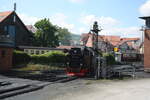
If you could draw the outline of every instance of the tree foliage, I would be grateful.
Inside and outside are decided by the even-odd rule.
[[[71,43],[71,33],[67,30],[69,29],[59,27],[58,30],[58,36],[60,44],[61,45],[70,45]]]
[[[38,46],[49,47],[53,47],[57,46],[59,42],[58,39],[58,35],[56,34],[57,32],[57,27],[52,24],[49,20],[50,19],[46,19],[46,18],[41,20],[37,22],[36,22],[34,26],[38,29],[37,30],[35,34],[35,45]]]
[[[59,45],[70,45],[71,43],[71,32],[67,31],[69,30],[65,28],[62,28],[58,26],[53,25],[49,20],[50,19],[45,19],[47,18],[43,19],[39,21],[36,22],[35,25],[34,25],[37,30],[35,34],[34,32],[34,37],[32,43],[33,46],[37,46],[50,47],[55,47]]]

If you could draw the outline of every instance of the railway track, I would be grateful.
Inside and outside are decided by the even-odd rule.
[[[63,83],[71,81],[78,79],[78,77],[74,76],[70,76],[72,77],[66,77],[55,82],[59,83]]]
[[[28,79],[35,80],[47,82],[58,83],[58,82],[61,83],[68,82],[76,79],[79,77],[74,76],[60,75],[39,75],[41,76],[36,75],[38,76],[33,76],[23,77],[21,78]]]
[[[51,78],[47,80],[45,78],[45,81],[47,81],[45,85],[44,83],[46,82],[40,82],[35,84],[31,84],[27,83],[29,84],[24,83],[26,84],[20,83],[15,83],[14,81],[14,83],[7,81],[1,81],[0,84],[0,100],[3,99],[4,99],[14,96],[19,95],[30,92],[41,89],[45,86],[48,85],[52,84],[63,83],[72,81],[76,79],[78,79],[78,77],[61,76],[60,76],[58,77],[51,77]]]

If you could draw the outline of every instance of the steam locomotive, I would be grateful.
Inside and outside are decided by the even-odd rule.
[[[67,65],[67,74],[73,76],[73,75],[80,76],[84,76],[89,74],[93,75],[92,74],[96,77],[97,80],[99,78],[100,74],[101,62],[98,52],[98,32],[102,30],[100,29],[99,28],[98,23],[96,20],[93,25],[93,29],[89,30],[92,32],[92,46],[87,47],[87,45],[85,45],[81,47],[70,48],[72,49],[69,51]]]
[[[67,75],[72,76],[79,76],[94,75],[95,73],[95,69],[97,68],[96,65],[97,67],[97,62],[95,61],[97,61],[95,56],[95,52],[92,48],[86,47],[74,47],[76,48],[71,48],[71,49],[68,54],[67,67]]]

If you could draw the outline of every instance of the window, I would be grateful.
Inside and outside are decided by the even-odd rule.
[[[4,30],[5,34],[7,34],[14,38],[15,36],[15,26],[13,25],[6,25],[5,27],[4,25]]]
[[[4,26],[4,30],[3,28],[4,32],[3,34],[6,35],[8,34],[8,26]]]
[[[8,28],[8,33],[11,37],[15,37],[15,26],[13,25],[9,25]]]
[[[39,53],[39,51],[37,49],[36,52],[37,56]]]
[[[24,53],[28,53],[28,50],[27,49],[23,50],[26,52]]]
[[[33,54],[34,54],[34,50],[31,50],[30,53]]]
[[[43,55],[45,52],[45,51],[41,51]]]
[[[4,31],[7,32],[8,31],[8,27],[6,26],[4,26]]]
[[[5,57],[6,55],[6,51],[4,50],[3,49],[1,53],[2,57]]]

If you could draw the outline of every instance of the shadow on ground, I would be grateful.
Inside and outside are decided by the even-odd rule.
[[[19,78],[28,79],[42,81],[53,82],[67,77],[64,70],[58,70],[44,71],[22,71],[10,70],[9,72],[1,73],[1,75],[2,75],[15,78]]]

